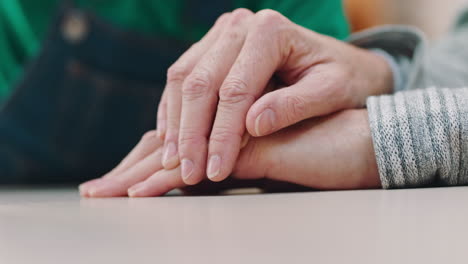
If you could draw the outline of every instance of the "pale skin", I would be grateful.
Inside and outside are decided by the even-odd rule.
[[[285,172],[284,176],[271,172],[258,173],[270,167],[255,163],[247,174],[296,183],[307,186],[329,189],[344,189],[378,187],[373,173],[364,173],[375,170],[375,162],[350,162],[352,169],[346,174],[337,159],[334,166],[321,166],[342,155],[344,163],[360,159],[350,146],[363,148],[373,144],[369,135],[366,143],[348,142],[354,138],[332,121],[339,118],[343,122],[349,122],[345,116],[354,121],[360,120],[361,127],[359,131],[369,130],[369,125],[356,116],[365,114],[365,110],[335,114],[323,121],[323,117],[345,109],[363,108],[367,97],[391,92],[393,83],[391,71],[384,59],[373,53],[298,26],[277,12],[270,10],[263,10],[255,14],[245,9],[239,9],[221,16],[202,40],[195,44],[168,69],[167,83],[158,111],[158,132],[152,136],[155,146],[143,141],[134,149],[143,149],[152,155],[131,154],[112,172],[98,180],[81,186],[84,196],[107,196],[96,189],[116,187],[113,179],[130,177],[117,176],[130,169],[135,171],[131,185],[142,182],[128,192],[135,196],[135,189],[154,189],[150,194],[158,195],[176,186],[195,185],[206,179],[217,182],[231,175],[235,177],[246,177],[241,167],[249,162],[242,157],[256,158],[244,154],[251,144],[271,144],[277,148],[264,147],[260,149],[276,157],[268,161],[271,167],[273,160],[285,166],[275,170]],[[321,119],[322,124],[300,132],[290,126],[318,122],[317,118]],[[355,181],[347,183],[350,174],[363,173],[370,182]],[[241,144],[246,134],[254,137],[243,150]],[[277,159],[280,147],[291,152],[282,159]],[[325,147],[320,141],[328,138],[345,144],[338,144],[331,141]],[[368,161],[372,160],[367,152],[362,158]],[[338,131],[318,129],[325,126]],[[333,137],[322,135],[319,131],[324,131]],[[132,187],[127,183],[117,188]],[[118,196],[127,193],[119,189]],[[309,168],[303,164],[316,164]],[[167,188],[155,187],[156,183]],[[148,165],[141,165],[145,159]],[[310,142],[300,141],[307,138]],[[293,163],[302,160],[302,164]],[[151,177],[155,173],[160,176]]]
[[[231,176],[237,179],[268,179],[293,183],[313,188],[326,190],[349,189],[380,188],[380,182],[374,154],[367,114],[366,110],[348,110],[321,118],[307,120],[266,137],[251,138],[242,149]],[[180,166],[170,170],[164,169],[160,159],[163,142],[156,134],[155,130],[146,134],[128,156],[112,171],[103,177],[81,185],[80,190],[81,195],[87,197],[105,197],[124,196],[137,197],[160,196],[174,189],[189,186],[182,181]]]

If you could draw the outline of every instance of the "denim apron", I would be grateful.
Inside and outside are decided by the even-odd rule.
[[[13,94],[0,110],[0,183],[20,184],[51,183],[73,183],[97,177],[112,169],[131,149],[145,132],[155,128],[156,110],[165,82],[167,68],[188,48],[189,44],[167,39],[145,37],[132,32],[125,32],[103,21],[91,13],[76,8],[68,1],[59,11],[50,29],[39,56],[28,66],[23,78],[16,88]]]

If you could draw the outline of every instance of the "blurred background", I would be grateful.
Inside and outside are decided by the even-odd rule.
[[[468,6],[468,0],[344,0],[347,11],[353,27],[353,31],[357,31],[378,25],[387,24],[406,24],[415,25],[427,33],[430,39],[436,39],[449,29],[456,15],[464,6]]]

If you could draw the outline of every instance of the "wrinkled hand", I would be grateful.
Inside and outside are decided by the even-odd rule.
[[[330,116],[303,121],[293,126],[266,137],[256,138],[251,138],[242,149],[233,170],[232,177],[239,179],[268,179],[296,184],[319,189],[351,189],[374,188],[380,187],[380,182],[374,154],[367,114],[367,110],[347,110]],[[156,135],[155,131],[148,132],[127,157],[112,171],[102,178],[90,181],[80,186],[80,192],[83,196],[94,197],[107,197],[128,195],[134,197],[157,196],[162,195],[171,190],[188,186],[182,181],[180,166],[170,170],[164,169],[161,163],[161,147],[163,142]]]
[[[167,169],[177,168],[181,162],[181,173],[184,183],[195,184],[203,180],[206,174],[212,181],[221,181],[231,174],[238,159],[242,138],[247,129],[251,136],[265,136],[303,120],[332,113],[339,110],[363,107],[367,96],[390,92],[392,85],[391,72],[386,62],[379,56],[329,37],[324,36],[297,25],[275,11],[263,10],[255,14],[245,9],[239,9],[220,17],[213,27],[201,41],[195,44],[177,61],[168,70],[166,87],[158,111],[158,136],[165,141],[162,153],[162,164]],[[274,83],[281,88],[266,94],[266,86]]]

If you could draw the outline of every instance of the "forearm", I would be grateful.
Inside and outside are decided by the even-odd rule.
[[[350,37],[350,43],[366,49],[381,50],[391,57],[387,59],[393,70],[394,81],[400,79],[403,83],[394,86],[395,95],[389,96],[370,97],[367,101],[370,122],[380,177],[384,188],[399,188],[406,187],[463,185],[468,183],[468,116],[468,88],[457,88],[468,86],[468,50],[466,46],[468,39],[468,13],[466,10],[459,18],[452,32],[430,47],[422,32],[410,27],[391,26],[373,29]],[[444,90],[439,87],[449,87]]]
[[[430,186],[444,186],[463,185],[468,183],[468,88],[450,89],[444,89],[428,88],[430,89],[401,92],[391,96],[372,97],[368,99],[368,105],[369,117],[377,163],[383,188],[396,188]]]
[[[349,40],[350,43],[362,48],[372,50],[377,52],[382,51],[393,71],[395,84],[394,92],[417,89],[422,89],[432,87],[444,87],[451,88],[464,87],[468,85],[468,50],[465,45],[468,41],[468,8],[459,17],[455,26],[448,34],[432,45],[430,45],[421,31],[413,27],[403,26],[388,26],[380,27],[352,35]]]

